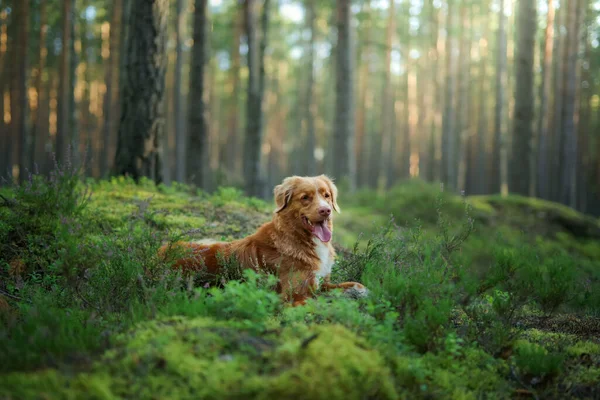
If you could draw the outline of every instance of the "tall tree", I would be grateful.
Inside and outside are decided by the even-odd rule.
[[[477,114],[477,128],[475,144],[475,162],[473,170],[474,183],[471,194],[483,194],[491,192],[486,183],[486,171],[494,169],[493,165],[488,167],[488,159],[486,151],[489,125],[488,111],[488,81],[487,77],[488,49],[488,43],[486,38],[490,30],[489,25],[482,19],[481,24],[482,34],[482,38],[479,42],[479,51],[480,55],[479,66],[479,80],[478,84],[479,106]],[[486,0],[481,6],[481,11],[485,11],[489,10],[489,4]],[[505,51],[503,55],[498,53],[498,57],[506,57]],[[496,162],[493,157],[490,162]],[[500,169],[500,163],[495,167]],[[504,86],[499,90],[505,90]]]
[[[193,38],[194,46],[192,50],[192,55],[190,71],[190,92],[187,135],[186,173],[189,181],[201,188],[205,188],[208,165],[208,126],[206,120],[206,106],[204,102],[205,90],[205,77],[207,45],[206,40],[207,10],[207,0],[195,0],[193,20]]]
[[[347,179],[352,191],[355,185],[355,163],[353,158],[354,140],[353,105],[353,76],[354,72],[351,30],[351,0],[336,0],[336,20],[337,34],[336,57],[336,86],[335,90],[336,96],[335,121],[333,139],[333,174],[336,179]]]
[[[429,8],[431,11],[430,20],[431,26],[430,47],[428,59],[430,64],[430,71],[432,83],[431,96],[431,111],[432,113],[430,131],[430,136],[428,150],[428,159],[425,159],[428,165],[426,169],[427,173],[425,176],[427,180],[432,181],[440,178],[440,169],[437,161],[438,147],[438,142],[441,131],[440,114],[439,107],[440,103],[439,99],[441,92],[441,88],[439,76],[439,50],[440,46],[439,21],[440,12],[435,5],[435,0],[429,0]]]
[[[456,145],[457,149],[458,167],[456,187],[461,191],[466,189],[466,174],[468,147],[468,138],[470,131],[470,110],[471,104],[469,92],[469,84],[471,80],[471,76],[470,72],[471,66],[471,39],[472,35],[471,26],[472,18],[471,5],[464,0],[460,8],[460,20],[459,75],[459,83],[457,111],[457,124],[456,122],[458,136]]]
[[[26,177],[26,171],[28,163],[27,112],[28,107],[27,88],[28,66],[28,50],[29,28],[29,1],[22,1],[17,4],[16,11],[17,12],[16,19],[18,34],[16,45],[16,51],[15,64],[13,64],[15,81],[14,83],[15,87],[14,93],[16,98],[15,103],[17,107],[11,111],[15,119],[14,130],[14,138],[18,138],[17,140],[19,148],[19,181],[23,182]]]
[[[7,124],[5,124],[5,93],[8,81],[9,63],[8,64],[9,55],[7,46],[8,38],[8,31],[7,27],[8,21],[8,14],[6,10],[0,10],[0,178],[5,176],[9,169],[10,161],[10,142],[9,138],[10,134]],[[0,185],[4,182],[0,179]]]
[[[382,92],[381,113],[382,126],[381,133],[382,138],[381,143],[382,146],[379,151],[379,168],[383,182],[383,187],[389,187],[394,177],[389,173],[394,171],[390,166],[395,161],[390,152],[393,132],[392,132],[394,116],[394,106],[393,91],[391,77],[391,58],[395,25],[395,0],[389,0],[388,5],[388,18],[386,27],[385,38],[384,75]],[[409,46],[407,46],[406,51],[408,56]],[[404,72],[408,77],[408,69]]]
[[[405,4],[405,13],[403,13],[406,17],[403,23],[403,46],[402,68],[404,71],[401,77],[402,104],[403,102],[401,123],[398,124],[401,138],[400,143],[399,162],[397,168],[397,175],[402,179],[406,179],[410,178],[411,137],[412,132],[410,111],[411,95],[411,77],[413,64],[411,61],[411,36],[409,19],[410,11],[410,2]]]
[[[447,3],[447,24],[446,29],[447,33],[445,46],[446,64],[445,69],[446,81],[446,85],[444,97],[444,110],[442,124],[442,181],[448,190],[454,190],[455,186],[457,170],[456,138],[455,113],[454,103],[456,94],[457,74],[457,57],[454,49],[456,48],[454,31],[455,27],[455,14],[453,2],[451,1]]]
[[[495,83],[494,133],[492,148],[492,158],[490,172],[490,193],[501,193],[502,177],[501,169],[503,147],[505,146],[504,135],[504,126],[503,122],[505,118],[504,110],[505,100],[504,92],[506,88],[507,56],[507,51],[506,22],[505,9],[504,11],[505,0],[500,0],[500,9],[498,15],[498,29],[496,33],[496,60]]]
[[[305,123],[304,123],[306,135],[305,146],[305,152],[304,159],[306,163],[305,172],[308,176],[316,175],[317,167],[317,163],[314,154],[316,145],[315,128],[315,105],[313,93],[314,89],[315,73],[314,68],[315,38],[316,30],[315,23],[316,17],[315,4],[315,0],[306,0],[306,21],[307,27],[310,33],[310,40],[308,44],[307,59],[307,76],[304,112]]]
[[[262,109],[265,80],[265,53],[267,44],[270,0],[264,0],[261,21],[261,37],[260,46],[258,47],[257,38],[255,0],[245,0],[244,6],[245,18],[245,24],[248,52],[248,77],[246,131],[244,161],[246,192],[250,195],[259,197],[263,195],[263,177],[261,177],[261,152],[264,114]]]
[[[561,132],[562,126],[562,113],[564,97],[564,78],[568,48],[566,44],[566,34],[565,36],[567,11],[566,2],[562,2],[560,8],[557,10],[555,32],[556,32],[553,52],[556,56],[553,84],[554,99],[553,103],[552,128],[550,138],[551,139],[550,148],[551,156],[549,162],[549,175],[552,177],[560,176],[560,162],[562,155],[562,136]],[[549,188],[550,196],[550,200],[559,201],[559,193],[560,179],[551,179]]]
[[[527,196],[530,189],[530,167],[532,128],[534,113],[533,80],[533,66],[535,45],[536,21],[536,5],[535,0],[523,0],[518,2],[517,19],[516,72],[514,118],[512,146],[512,160],[510,164],[510,175],[509,188],[511,192]]]
[[[369,182],[369,178],[367,165],[368,159],[368,144],[365,139],[367,136],[367,101],[370,89],[370,75],[369,66],[372,59],[371,50],[371,43],[372,17],[371,13],[370,0],[366,0],[363,4],[363,14],[365,14],[365,20],[363,23],[365,27],[364,40],[363,38],[360,52],[359,87],[359,101],[356,120],[356,134],[354,151],[354,155],[356,162],[356,174],[357,186],[361,187],[365,185]]]
[[[164,130],[164,106],[166,55],[166,25],[168,13],[168,0],[132,0],[128,21],[130,31],[126,38],[127,59],[126,64],[126,77],[123,87],[123,98],[121,118],[118,134],[118,141],[115,162],[115,174],[128,175],[137,180],[144,175],[157,182],[161,182],[161,170],[159,154],[159,143]]]
[[[187,0],[176,0],[176,26],[175,30],[176,46],[175,83],[174,87],[175,105],[175,127],[176,149],[176,168],[175,177],[177,181],[184,182],[186,173],[185,169],[186,163],[186,140],[184,118],[182,87],[183,65],[183,49],[186,21],[185,9],[187,5]],[[206,46],[203,43],[198,46]],[[206,30],[203,25],[202,30]]]
[[[61,50],[59,73],[58,104],[57,108],[58,112],[57,121],[56,144],[56,157],[59,162],[64,162],[67,152],[71,131],[70,127],[71,99],[73,95],[71,91],[70,72],[70,66],[72,39],[71,33],[73,13],[73,0],[64,0],[62,11],[62,27]]]
[[[240,113],[239,100],[241,91],[240,78],[241,61],[240,50],[240,40],[243,33],[243,11],[241,7],[236,7],[236,14],[233,20],[233,33],[231,55],[232,60],[229,74],[230,84],[232,89],[229,98],[228,137],[225,160],[228,171],[235,175],[239,175],[241,171],[240,152],[239,145],[240,141],[239,114]]]
[[[549,102],[551,94],[552,64],[553,49],[554,21],[555,12],[553,0],[548,0],[548,7],[545,32],[544,37],[544,45],[542,61],[542,79],[540,89],[540,106],[537,127],[538,136],[537,157],[537,195],[542,198],[546,199],[550,199],[549,180],[551,179],[548,168],[548,161],[550,145],[549,134],[551,124],[551,120],[549,110]]]
[[[561,129],[562,137],[561,141],[562,147],[559,200],[563,203],[572,207],[576,207],[576,192],[577,142],[577,135],[575,122],[576,112],[577,72],[579,41],[579,26],[578,15],[583,10],[578,0],[569,0],[567,3],[567,28],[566,51],[566,66],[564,72],[564,95],[562,113],[562,122]]]
[[[105,81],[106,91],[103,106],[104,122],[102,130],[102,146],[100,158],[100,175],[105,178],[109,171],[110,153],[112,138],[115,132],[114,113],[117,109],[119,89],[119,78],[120,48],[122,41],[122,22],[124,5],[122,0],[112,0],[111,20],[109,27],[109,52],[105,69]]]
[[[39,57],[35,79],[35,88],[37,100],[31,116],[32,124],[30,134],[30,141],[28,150],[30,157],[29,169],[33,171],[36,162],[37,148],[39,147],[38,143],[46,143],[46,135],[42,136],[42,129],[44,114],[41,109],[45,101],[47,94],[47,86],[44,78],[48,51],[46,41],[48,29],[48,25],[47,21],[48,17],[46,0],[40,0],[39,5]]]

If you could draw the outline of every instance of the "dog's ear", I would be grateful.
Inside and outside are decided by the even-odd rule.
[[[329,177],[325,175],[321,175],[320,178],[325,181],[325,182],[328,186],[330,190],[332,198],[333,207],[336,212],[341,213],[341,209],[337,203],[338,194],[338,190],[336,186],[333,182]]]
[[[276,206],[277,207],[274,213],[278,213],[287,207],[287,206],[291,200],[293,193],[293,189],[294,187],[292,178],[287,178],[279,185],[275,186],[274,191],[274,195]]]

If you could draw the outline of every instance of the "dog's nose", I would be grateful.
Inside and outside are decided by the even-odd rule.
[[[320,207],[318,211],[320,215],[325,216],[329,216],[331,213],[331,208],[329,207]]]

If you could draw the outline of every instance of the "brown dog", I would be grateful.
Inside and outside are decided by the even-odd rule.
[[[278,291],[286,301],[292,301],[294,306],[304,304],[307,298],[315,294],[317,289],[328,290],[337,288],[357,290],[360,294],[366,291],[363,285],[353,282],[334,284],[330,283],[329,278],[334,260],[335,252],[331,242],[333,228],[332,211],[340,211],[337,201],[337,188],[326,175],[315,177],[288,177],[274,189],[276,208],[272,221],[264,224],[253,234],[245,238],[231,242],[222,242],[209,244],[189,243],[177,243],[176,247],[188,248],[191,252],[190,256],[176,260],[175,265],[185,270],[198,270],[204,267],[210,274],[217,274],[220,268],[219,261],[219,254],[226,258],[233,256],[240,264],[242,268],[251,268],[257,271],[267,271],[275,274],[279,277]],[[169,245],[161,247],[161,253],[165,253]]]

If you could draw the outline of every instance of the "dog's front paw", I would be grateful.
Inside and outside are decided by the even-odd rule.
[[[367,288],[363,285],[359,283],[353,282],[348,282],[343,284],[344,294],[346,296],[353,299],[364,298],[368,296],[369,292]]]

